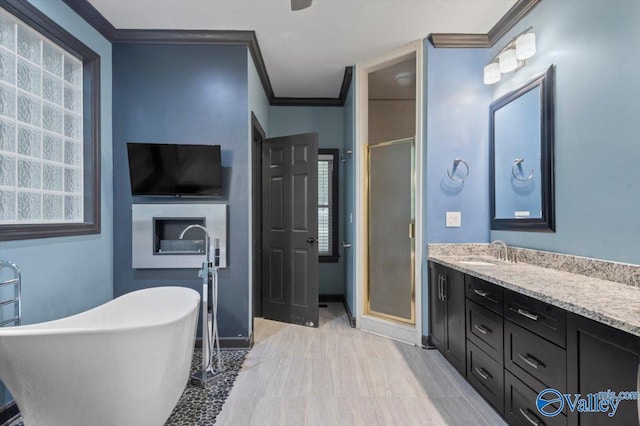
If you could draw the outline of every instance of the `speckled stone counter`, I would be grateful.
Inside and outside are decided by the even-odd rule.
[[[458,250],[447,250],[442,247],[432,249],[430,245],[428,260],[438,263],[490,282],[508,289],[534,298],[640,337],[640,287],[606,280],[589,276],[523,263],[508,263],[487,255],[486,245],[466,245]],[[494,265],[476,265],[461,263],[466,260],[476,260],[489,262]]]

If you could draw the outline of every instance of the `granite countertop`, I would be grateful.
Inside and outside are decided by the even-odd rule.
[[[444,265],[511,290],[534,298],[640,337],[640,291],[639,287],[542,267],[524,263],[509,263],[487,256],[451,256],[438,254],[429,256],[428,260]],[[474,265],[462,262],[466,260],[486,261],[495,265]]]

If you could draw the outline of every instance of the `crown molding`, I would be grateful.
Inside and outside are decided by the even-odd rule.
[[[87,0],[62,0],[66,4],[109,41],[115,44],[125,44],[129,43],[144,44],[209,44],[246,46],[250,52],[260,80],[270,105],[311,106],[343,106],[351,83],[353,67],[346,67],[339,98],[300,98],[278,97],[274,93],[262,54],[254,31],[202,30],[158,30],[136,29],[117,29]]]
[[[115,36],[117,30],[97,9],[86,0],[63,0],[63,2],[73,10],[109,41],[112,42]]]
[[[492,47],[509,31],[534,8],[543,0],[518,0],[514,6],[491,28],[487,34],[490,44]]]
[[[485,34],[433,33],[428,37],[433,46],[437,48],[488,48],[492,47],[510,30],[536,6],[543,0],[518,0],[496,24]]]
[[[437,48],[490,48],[489,38],[487,34],[469,34],[447,33],[433,33],[429,35],[429,39],[433,46]]]

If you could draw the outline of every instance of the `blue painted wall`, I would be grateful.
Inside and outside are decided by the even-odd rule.
[[[488,142],[488,108],[491,96],[491,89],[483,84],[482,77],[483,68],[490,59],[489,49],[436,49],[425,39],[424,48],[424,137],[423,162],[426,166],[424,177],[423,211],[426,222],[423,227],[423,239],[428,243],[487,242],[489,237]],[[422,297],[423,335],[428,335],[428,271],[425,255],[422,261]],[[454,158],[462,158],[468,163],[470,172],[464,183],[454,183],[447,177],[447,169],[454,173],[454,177],[459,178],[466,172],[462,165],[456,172],[452,171]],[[445,228],[445,216],[447,211],[457,211],[462,213],[462,226],[458,228]]]
[[[353,215],[355,208],[355,184],[356,180],[354,159],[353,155],[346,155],[347,161],[343,163],[343,177],[344,207],[342,223],[344,230],[344,237],[346,241],[351,243],[351,249],[343,249],[345,275],[345,299],[353,315],[355,315],[355,308],[356,304],[355,293],[355,268],[354,261],[356,254],[355,228],[357,220]],[[355,97],[356,77],[355,71],[350,86],[343,109],[343,154],[349,150],[354,151],[355,137],[356,107]]]
[[[219,316],[221,337],[247,337],[249,326],[249,262],[249,175],[248,68],[246,47],[236,46],[185,45],[113,45],[114,75],[113,98],[114,133],[113,163],[115,172],[113,178],[114,200],[114,291],[116,295],[147,287],[167,285],[180,285],[200,290],[201,282],[197,277],[197,269],[153,270],[133,270],[131,266],[131,198],[126,148],[126,142],[141,142],[221,144],[225,197],[214,201],[157,199],[140,199],[135,202],[156,203],[176,202],[183,203],[220,202],[229,204],[228,231],[229,267],[220,272]]]
[[[269,129],[269,137],[275,137],[301,133],[318,132],[318,148],[334,148],[342,150],[344,133],[343,122],[343,107],[286,107],[272,106],[270,110]],[[338,263],[319,263],[319,294],[344,294],[344,259],[342,255]],[[339,179],[340,196],[339,205],[339,217],[344,217],[344,191],[342,191],[344,178],[344,170],[340,162]],[[344,231],[343,226],[339,226],[339,241],[344,241]]]
[[[487,242],[489,236],[488,145],[488,107],[492,90],[482,82],[482,70],[490,58],[488,49],[437,49],[425,40],[426,75],[425,94],[426,102],[425,117],[426,159],[425,184],[426,238],[428,243],[455,242]],[[447,169],[452,171],[454,158],[462,158],[468,163],[470,171],[468,178],[462,183],[452,182],[447,175]],[[448,210],[462,212],[462,226],[458,228],[445,228],[445,214]],[[460,179],[465,172],[464,166],[460,165],[454,176]]]
[[[0,242],[0,258],[14,262],[22,269],[23,324],[30,324],[59,318],[87,310],[110,300],[113,296],[112,225],[112,173],[111,94],[112,90],[111,65],[111,44],[71,10],[60,0],[32,0],[33,4],[60,25],[100,55],[101,59],[101,131],[101,233],[97,235],[29,240],[8,242]],[[11,399],[0,384],[0,406]]]
[[[493,86],[493,100],[522,85],[545,70],[550,64],[555,64],[555,121],[556,233],[550,234],[491,231],[491,239],[500,239],[517,246],[640,264],[640,147],[638,143],[640,107],[640,1],[543,1],[493,48],[493,53],[520,31],[532,25],[537,38],[537,54],[517,73],[504,76],[502,81]]]

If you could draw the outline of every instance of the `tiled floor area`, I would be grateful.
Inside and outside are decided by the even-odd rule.
[[[437,351],[428,351],[350,328],[342,304],[330,303],[328,308],[320,308],[320,327],[310,328],[261,319],[255,319],[255,345],[251,351],[223,351],[227,371],[218,384],[205,390],[189,385],[165,426],[216,425],[248,426],[253,425],[400,425],[404,426],[415,425],[502,425],[506,424]],[[199,352],[194,356],[193,369],[198,368],[200,361]],[[23,425],[19,420],[11,426]]]
[[[348,327],[347,316],[340,304],[329,304],[329,308],[322,308],[319,328],[309,328],[260,319],[255,320],[255,343],[216,422],[220,425],[432,425],[503,425],[506,424],[437,351],[429,351],[402,344]]]

